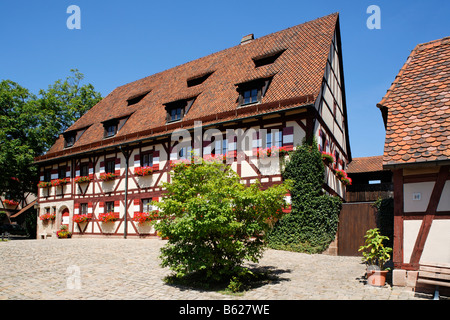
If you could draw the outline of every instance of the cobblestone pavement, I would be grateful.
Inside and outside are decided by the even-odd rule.
[[[136,300],[140,299],[189,300],[227,299],[264,300],[268,299],[299,300],[319,299],[332,300],[364,300],[368,299],[393,300],[429,299],[429,296],[420,296],[403,288],[387,286],[379,288],[365,285],[363,279],[365,268],[358,257],[341,257],[321,255],[312,255],[272,250],[267,250],[258,265],[252,265],[271,270],[276,277],[275,281],[246,292],[241,295],[229,295],[218,292],[196,290],[168,285],[162,279],[171,272],[167,268],[159,267],[159,250],[166,242],[156,239],[56,239],[54,240],[14,240],[0,243],[0,299],[28,300],[55,299],[68,299],[72,300],[85,299],[119,299]]]

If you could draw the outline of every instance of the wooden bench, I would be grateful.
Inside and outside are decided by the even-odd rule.
[[[443,286],[450,287],[450,265],[446,264],[438,264],[434,263],[434,264],[425,263],[420,265],[418,277],[417,282],[425,284],[434,285],[435,287],[435,292],[434,299],[437,300],[439,299],[439,286]]]

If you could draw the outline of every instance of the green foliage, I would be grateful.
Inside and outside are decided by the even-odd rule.
[[[338,215],[341,208],[341,202],[340,198],[323,194],[322,188],[324,180],[324,167],[321,155],[314,140],[312,144],[304,143],[290,154],[290,159],[287,163],[283,176],[284,179],[289,179],[293,181],[293,186],[290,188],[292,208],[291,212],[278,221],[268,238],[270,248],[311,253],[319,253],[326,249],[334,239],[337,231],[338,221]]]
[[[46,152],[54,143],[57,137],[70,125],[87,110],[97,103],[101,98],[100,94],[96,92],[91,84],[81,85],[83,75],[76,70],[71,70],[72,74],[63,81],[59,80],[49,87],[47,91],[41,89],[38,97],[16,83],[9,80],[0,81],[0,169],[0,194],[7,192],[12,199],[21,200],[27,192],[36,192],[36,184],[38,179],[36,167],[32,165],[34,158]]]
[[[240,177],[228,166],[222,163],[211,161],[197,160],[189,164],[183,163],[174,166],[171,176],[172,182],[163,184],[167,191],[162,201],[153,203],[161,209],[162,220],[154,225],[163,238],[168,238],[168,242],[161,250],[162,266],[173,270],[178,278],[200,273],[205,281],[230,281],[234,275],[242,275],[245,270],[242,266],[244,260],[257,262],[263,253],[266,235],[271,226],[272,219],[281,213],[287,188],[282,184],[262,191],[258,183],[247,187],[240,183]],[[236,278],[232,287],[236,288]]]
[[[384,199],[380,198],[374,204],[374,206],[377,210],[376,222],[378,227],[381,234],[390,238],[384,242],[384,245],[388,247],[393,247],[393,240],[394,232],[393,234],[394,218],[394,198],[388,198]]]
[[[378,228],[374,228],[367,231],[365,236],[366,240],[364,245],[360,247],[358,251],[362,251],[363,257],[363,261],[370,266],[370,265],[377,266],[383,271],[385,263],[390,259],[390,253],[392,252],[392,248],[384,246],[383,242],[387,241],[389,237],[381,235]]]

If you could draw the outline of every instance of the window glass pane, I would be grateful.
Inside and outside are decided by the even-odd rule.
[[[82,164],[84,165],[81,165],[80,171],[80,175],[83,176],[88,176],[89,174],[89,168],[87,164]]]
[[[107,214],[109,212],[114,212],[114,202],[106,202],[106,210]]]
[[[114,173],[115,171],[115,160],[110,160],[106,162],[106,167],[105,169],[106,173]]]
[[[257,101],[258,91],[257,89],[253,89],[251,92],[251,98],[252,102],[256,102]]]
[[[87,203],[83,203],[81,204],[80,205],[80,214],[87,214],[88,212],[88,205]]]
[[[227,140],[225,137],[222,141],[222,154],[225,155],[227,154]]]
[[[141,166],[145,167],[146,166],[150,167],[151,166],[153,165],[153,156],[152,158],[151,154],[145,154],[141,156]]]
[[[149,199],[144,199],[142,200],[143,206],[143,212],[148,212],[152,211],[152,209],[151,200]]]
[[[58,169],[58,178],[61,179],[65,178],[66,176],[66,167],[64,166],[60,167]]]
[[[271,133],[267,133],[266,136],[266,146],[267,148],[271,148],[272,146],[272,135]]]

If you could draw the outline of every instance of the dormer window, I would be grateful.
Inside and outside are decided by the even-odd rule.
[[[116,135],[118,126],[118,122],[116,121],[111,121],[109,122],[104,124],[104,137],[106,138],[111,137],[115,135]]]
[[[69,131],[63,133],[64,139],[64,147],[67,148],[72,147],[78,140],[87,129],[87,127],[81,129]]]
[[[124,125],[130,116],[131,115],[126,115],[128,116],[124,116],[117,118],[108,120],[103,122],[104,130],[104,138],[107,138],[115,136]]]
[[[202,74],[187,79],[187,86],[190,87],[191,87],[202,84],[213,72],[210,72]]]
[[[238,100],[239,106],[242,106],[256,103],[260,103],[262,99],[267,91],[271,79],[259,79],[250,82],[239,84],[237,89],[239,93],[239,97]]]
[[[266,54],[253,58],[253,62],[254,62],[256,68],[267,65],[272,64],[276,61],[281,54],[286,50],[284,49],[279,51]]]
[[[166,106],[167,115],[166,116],[167,122],[172,122],[180,120],[182,120],[185,115],[186,114],[187,114],[192,105],[195,100],[196,96],[194,98],[178,100],[173,102],[167,103],[165,104]]]
[[[136,104],[140,102],[150,91],[146,91],[146,92],[133,96],[127,99],[127,104],[128,106]]]
[[[71,147],[73,146],[75,142],[76,135],[74,132],[73,134],[67,135],[65,138],[65,147]]]

